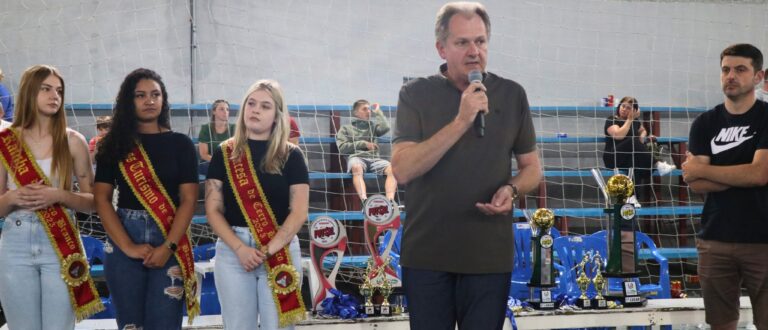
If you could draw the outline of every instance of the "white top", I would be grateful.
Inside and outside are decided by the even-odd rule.
[[[49,179],[52,185],[57,186],[58,182],[57,178],[52,178],[51,173],[52,157],[40,160],[36,160],[38,165],[43,172]],[[7,176],[7,186],[9,190],[13,190],[18,188],[13,178],[10,178],[10,172]]]
[[[6,128],[11,126],[11,122],[10,122],[0,119],[0,131],[1,131]]]

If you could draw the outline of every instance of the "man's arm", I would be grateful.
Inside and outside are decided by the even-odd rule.
[[[710,165],[708,156],[705,162],[701,161],[701,156],[690,157],[683,166],[684,174],[684,178],[687,182],[699,179],[705,179],[723,185],[733,187],[758,187],[768,185],[768,149],[758,149],[753,156],[753,162],[746,164],[722,166]]]
[[[425,141],[419,142],[399,142],[394,144],[392,154],[392,170],[397,182],[405,184],[431,170],[443,156],[463,135],[472,125],[477,114],[488,109],[488,99],[485,93],[485,87],[479,82],[473,82],[462,94],[458,115],[451,122]]]
[[[723,191],[731,187],[730,186],[712,181],[707,179],[701,178],[696,179],[689,175],[691,168],[698,165],[693,163],[697,163],[709,166],[711,160],[709,156],[700,155],[695,156],[689,152],[687,154],[686,161],[682,164],[683,176],[684,181],[688,184],[692,191],[696,193],[703,194],[713,192]]]
[[[365,144],[365,141],[353,141],[352,136],[353,133],[350,132],[345,124],[337,133],[336,138],[336,143],[340,153],[348,155],[356,152],[355,143],[361,143]],[[367,147],[358,147],[357,149],[363,150]]]
[[[388,120],[384,115],[380,108],[376,108],[373,112],[374,116],[375,116],[374,120],[375,124],[374,131],[376,137],[380,137],[389,132],[390,126]]]
[[[510,180],[497,189],[490,203],[476,203],[476,207],[483,213],[487,215],[492,215],[501,214],[505,215],[512,211],[514,207],[512,197],[513,192],[511,185],[517,186],[519,196],[522,196],[536,188],[541,180],[542,174],[540,162],[537,149],[525,154],[516,155],[518,167],[518,174],[510,179]]]

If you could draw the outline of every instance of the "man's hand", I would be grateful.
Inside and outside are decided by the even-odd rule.
[[[486,93],[486,87],[480,82],[473,82],[466,88],[462,94],[459,110],[456,120],[463,123],[468,127],[473,123],[475,118],[479,112],[487,113],[488,109],[488,99]]]
[[[513,204],[512,193],[513,195],[512,187],[507,184],[505,184],[498,188],[490,203],[476,203],[476,206],[480,212],[486,215],[508,215],[513,208]]]
[[[366,142],[367,150],[376,150],[378,149],[378,145],[375,143],[370,142]]]
[[[690,152],[686,152],[686,160],[682,163],[681,168],[683,172],[683,179],[687,184],[700,178],[700,170],[705,163],[702,162],[698,159]]]

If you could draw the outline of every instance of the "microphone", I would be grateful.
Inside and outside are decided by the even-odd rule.
[[[477,114],[474,122],[474,126],[477,136],[482,138],[485,134],[485,111]],[[468,79],[470,83],[478,82],[482,82],[483,78],[482,73],[477,70],[473,70],[468,73]],[[475,91],[482,91],[479,88]]]

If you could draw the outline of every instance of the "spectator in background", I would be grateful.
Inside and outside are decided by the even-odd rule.
[[[198,141],[198,149],[201,161],[197,171],[204,176],[207,172],[209,163],[212,157],[212,151],[222,142],[234,135],[235,125],[228,122],[229,116],[230,105],[226,100],[218,99],[212,104],[210,112],[211,112],[210,123],[202,125],[199,132]]]
[[[641,113],[637,100],[633,97],[624,96],[617,106],[615,114],[606,119],[604,130],[606,140],[603,158],[606,167],[612,169],[617,168],[623,170],[634,168],[634,175],[637,180],[650,180],[651,170],[655,167],[661,175],[666,175],[676,168],[675,166],[660,160],[660,151],[652,136],[649,137],[646,130],[638,119]]]
[[[299,143],[299,139],[301,135],[298,126],[296,122],[293,118],[289,116],[290,126],[290,132],[288,140],[288,142],[298,145]]]
[[[392,171],[390,162],[381,158],[377,139],[387,133],[390,129],[388,121],[376,103],[372,111],[369,101],[360,99],[354,103],[352,109],[353,118],[351,123],[341,127],[336,136],[336,142],[340,153],[345,154],[349,156],[347,163],[348,168],[347,172],[351,172],[353,176],[353,185],[359,197],[364,202],[367,198],[367,194],[363,174],[367,172],[373,172],[386,175],[385,188],[385,194],[388,199],[393,200],[397,187],[397,183]],[[373,113],[373,119],[370,118]]]
[[[762,88],[759,88],[755,90],[755,95],[758,100],[761,100],[765,102],[768,102],[768,75],[765,76],[762,84]],[[764,75],[765,73],[767,71],[764,71]]]
[[[12,122],[6,121],[3,118],[4,109],[1,103],[0,106],[0,131],[10,126]]]
[[[4,114],[1,118],[9,122],[13,122],[14,104],[12,95],[9,91],[3,84],[0,84],[0,105],[4,110]],[[4,75],[1,67],[0,70],[0,83],[3,79]]]
[[[95,164],[95,156],[97,148],[96,149],[97,145],[102,138],[108,133],[111,126],[111,116],[98,116],[96,119],[96,125],[97,135],[91,138],[89,142],[89,151],[92,162]]]

